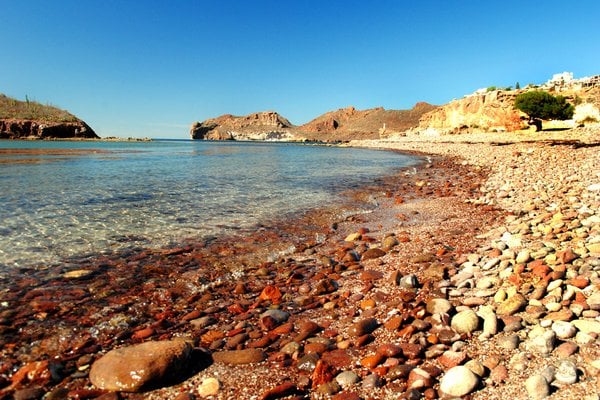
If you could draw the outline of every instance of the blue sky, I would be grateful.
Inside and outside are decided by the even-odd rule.
[[[187,138],[190,123],[226,113],[240,115],[272,109],[299,125],[325,112],[352,105],[360,109],[382,106],[388,109],[408,109],[420,100],[440,105],[482,87],[545,82],[554,73],[569,71],[579,77],[600,74],[600,2],[596,0],[566,1],[463,1],[245,0],[233,1],[35,0],[0,0],[0,92],[21,99],[28,98],[65,108],[89,123],[102,136]]]

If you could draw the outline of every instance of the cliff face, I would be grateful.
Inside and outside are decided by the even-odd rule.
[[[293,125],[285,118],[275,112],[269,111],[250,114],[246,116],[235,116],[228,114],[219,117],[206,120],[202,122],[196,122],[191,126],[190,133],[192,139],[217,140],[290,140],[295,138],[291,132]]]
[[[441,134],[447,134],[483,131],[515,131],[527,126],[523,120],[524,114],[514,108],[514,101],[517,94],[523,91],[506,91],[496,90],[485,93],[471,95],[451,102],[425,114],[421,118],[417,128],[410,131],[419,133],[427,132]]]
[[[93,130],[83,121],[47,123],[33,120],[7,119],[0,119],[0,139],[38,139],[67,138],[99,138]]]
[[[0,139],[40,139],[63,138],[98,138],[95,132],[83,121],[66,111],[49,105],[44,105],[31,100],[21,101],[0,94]]]
[[[341,140],[374,139],[385,137],[394,132],[401,132],[418,125],[420,117],[425,113],[437,107],[427,103],[417,103],[411,110],[385,110],[383,107],[359,111],[353,107],[349,107],[326,113],[299,127],[298,131],[305,137],[312,140]]]

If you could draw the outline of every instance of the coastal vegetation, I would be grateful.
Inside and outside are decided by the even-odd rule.
[[[32,101],[26,95],[26,100],[22,101],[0,94],[0,119],[36,120],[42,122],[77,122],[78,120],[75,116],[66,111],[54,106],[48,104],[44,105],[36,101]]]
[[[516,96],[514,105],[516,109],[520,110],[529,116],[531,124],[536,126],[537,131],[542,130],[542,120],[556,119],[561,120],[569,119],[573,117],[574,110],[574,106],[566,101],[566,98],[562,96],[554,96],[547,92],[537,90],[523,93]]]

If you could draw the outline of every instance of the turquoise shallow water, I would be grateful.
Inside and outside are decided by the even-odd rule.
[[[221,235],[242,228],[250,228],[261,222],[286,213],[293,213],[335,202],[341,191],[367,183],[416,162],[413,157],[385,151],[276,143],[173,141],[157,141],[148,142],[78,142],[0,141],[0,269],[16,267],[32,267],[59,262],[69,257],[109,251],[131,246],[167,246],[188,239],[200,239],[208,235]]]

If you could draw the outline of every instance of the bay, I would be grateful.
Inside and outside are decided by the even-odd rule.
[[[199,240],[204,237],[228,234],[240,229],[250,229],[270,219],[332,204],[339,200],[343,191],[371,183],[377,178],[391,174],[418,161],[415,157],[388,151],[282,143],[232,142],[214,142],[179,140],[154,140],[147,142],[28,141],[0,141],[0,269],[23,267],[34,268],[60,262],[66,258],[88,254],[100,254],[134,246],[151,247],[171,246],[186,240]]]

